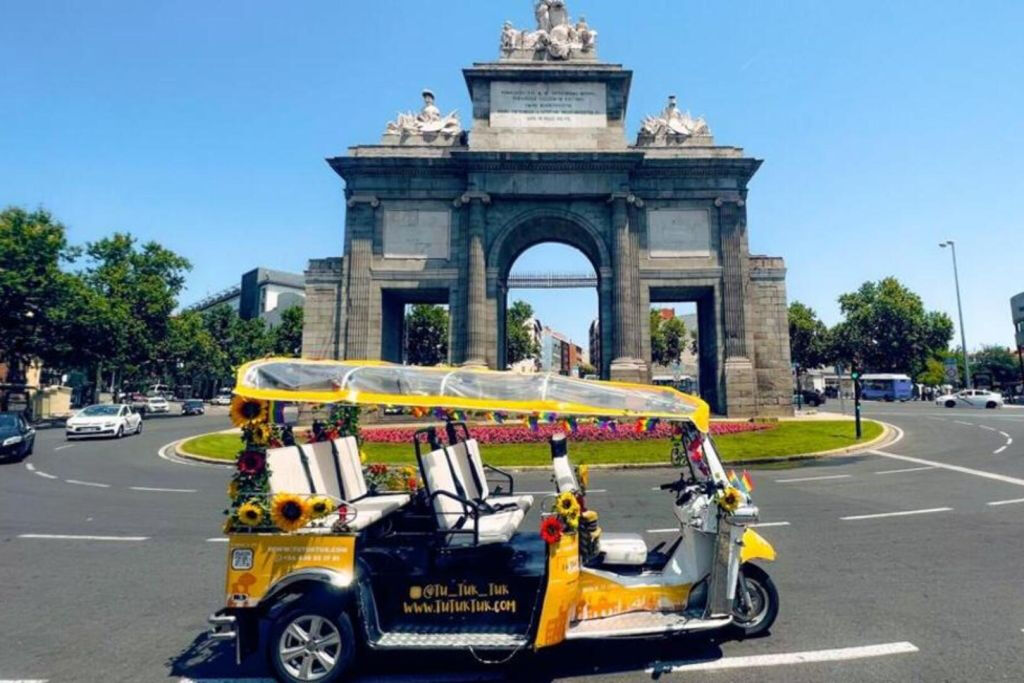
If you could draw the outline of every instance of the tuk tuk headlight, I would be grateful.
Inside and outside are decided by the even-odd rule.
[[[253,560],[254,554],[252,549],[248,548],[237,548],[232,550],[231,557],[231,568],[234,570],[250,570],[253,566]]]

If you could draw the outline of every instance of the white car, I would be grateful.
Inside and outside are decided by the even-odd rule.
[[[949,408],[960,407],[987,409],[1001,408],[1004,404],[1004,400],[1001,394],[983,389],[966,389],[956,393],[952,393],[940,396],[934,400],[937,405]]]
[[[161,396],[151,396],[146,399],[146,404],[145,409],[147,413],[166,413],[170,411],[170,406],[167,400]]]
[[[74,414],[66,423],[66,439],[103,436],[111,436],[119,438],[127,434],[139,434],[142,430],[142,418],[129,404],[96,404],[87,407]]]
[[[232,399],[230,394],[220,394],[209,401],[213,405],[220,405],[225,406],[231,404]]]

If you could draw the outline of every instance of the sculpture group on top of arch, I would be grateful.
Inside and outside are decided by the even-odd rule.
[[[421,92],[424,102],[419,113],[407,112],[398,114],[396,120],[388,122],[384,135],[383,143],[400,143],[410,136],[415,136],[427,142],[437,139],[443,142],[453,142],[461,137],[462,129],[456,110],[443,117],[436,105],[434,93],[430,89],[425,89]]]
[[[511,22],[506,21],[502,29],[500,43],[502,59],[539,61],[552,60],[560,61],[576,59],[592,61],[596,59],[596,42],[597,32],[590,28],[583,16],[573,24],[564,0],[536,0],[534,11],[537,25],[534,31],[516,29]]]

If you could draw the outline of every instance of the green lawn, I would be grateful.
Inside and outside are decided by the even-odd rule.
[[[796,455],[840,448],[855,445],[853,421],[802,421],[798,422],[780,422],[772,429],[719,436],[715,440],[724,461],[731,461]],[[570,442],[570,453],[575,462],[593,464],[645,463],[668,463],[669,445],[666,440],[647,441],[597,442]],[[546,465],[551,461],[547,443],[523,444],[489,444],[484,446],[487,462],[497,466]],[[238,434],[216,433],[193,438],[182,444],[185,451],[199,455],[230,460],[236,456],[240,443]],[[363,448],[369,461],[410,464],[414,461],[412,444],[366,443]],[[862,441],[866,442],[878,436],[882,430],[880,423],[864,420]]]

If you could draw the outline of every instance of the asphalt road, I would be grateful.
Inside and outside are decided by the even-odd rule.
[[[948,410],[921,403],[867,405],[864,413],[900,427],[903,438],[877,452],[824,460],[793,468],[751,470],[764,525],[760,532],[774,543],[780,558],[767,566],[781,592],[782,610],[770,636],[746,641],[681,638],[646,643],[574,644],[524,661],[513,669],[483,667],[450,655],[376,658],[367,663],[365,680],[642,680],[720,681],[724,675],[770,681],[1023,680],[1024,672],[1024,409],[1009,407],[999,411]],[[231,651],[205,641],[205,618],[222,600],[225,546],[219,540],[228,469],[162,459],[157,450],[176,439],[227,425],[224,414],[191,418],[151,417],[142,435],[115,441],[65,442],[62,430],[40,431],[34,454],[23,463],[0,464],[0,681],[161,681],[265,678],[268,672],[258,657],[235,669]],[[670,496],[651,489],[675,476],[667,470],[592,471],[590,505],[599,510],[606,531],[644,531],[649,545],[672,540]],[[548,491],[547,473],[519,474],[517,489]]]

